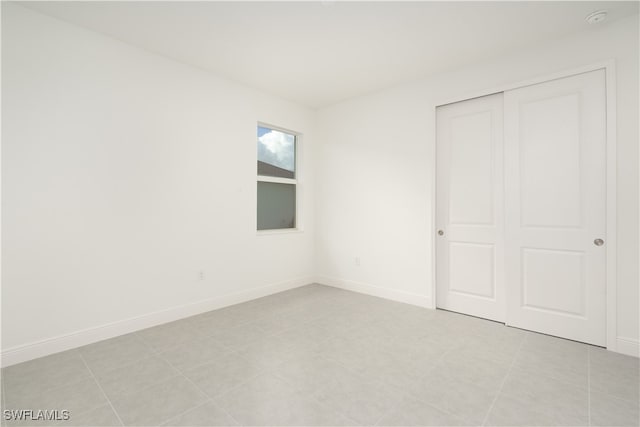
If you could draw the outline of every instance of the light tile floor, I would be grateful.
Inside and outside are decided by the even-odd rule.
[[[450,312],[429,310],[318,285],[311,285],[2,369],[3,409],[70,410],[71,420],[57,424],[92,426],[136,425],[193,426],[246,425],[362,425],[639,426],[639,360],[583,344],[511,328],[500,324]],[[50,425],[56,423],[5,421],[3,416],[2,425]]]

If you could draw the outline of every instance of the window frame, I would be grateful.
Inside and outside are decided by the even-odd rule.
[[[256,168],[256,183],[255,187],[256,191],[254,199],[256,203],[255,208],[255,225],[257,235],[265,235],[282,234],[299,233],[303,231],[301,216],[301,205],[300,200],[302,195],[300,180],[301,175],[300,172],[301,145],[302,134],[292,130],[262,122],[257,122],[256,128],[261,127],[276,131],[285,133],[294,136],[294,178],[288,178],[267,176],[257,174]],[[295,224],[293,228],[270,229],[265,229],[261,230],[257,229],[258,217],[257,219],[258,212],[257,199],[258,201],[257,186],[257,182],[263,182],[294,185],[295,195]],[[256,167],[258,160],[257,146],[255,150],[256,159],[253,166]]]

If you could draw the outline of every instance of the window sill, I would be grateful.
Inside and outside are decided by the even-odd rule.
[[[302,229],[298,228],[295,228],[291,229],[284,229],[262,230],[257,230],[256,234],[258,235],[256,236],[276,235],[283,234],[297,234],[302,233],[305,231]]]

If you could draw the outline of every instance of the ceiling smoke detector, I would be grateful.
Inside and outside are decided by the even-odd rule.
[[[602,22],[606,19],[607,15],[607,11],[605,10],[600,10],[591,13],[585,17],[586,22],[590,24],[596,24]]]

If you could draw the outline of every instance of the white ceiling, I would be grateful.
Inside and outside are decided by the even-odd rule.
[[[512,52],[522,47],[582,31],[594,31],[624,16],[638,13],[638,3],[599,1],[574,2],[374,2],[309,1],[305,2],[133,2],[51,2],[20,3],[30,8],[114,37],[131,44],[211,71],[221,76],[271,93],[313,108],[321,107],[352,97],[368,93],[406,81]],[[583,20],[587,14],[597,9],[608,9],[610,18],[602,24],[590,25]]]

